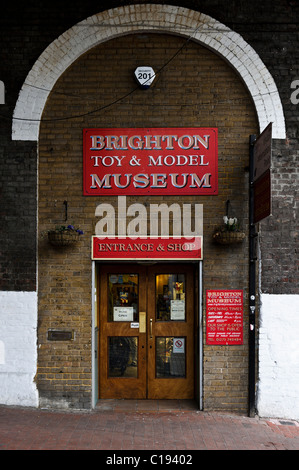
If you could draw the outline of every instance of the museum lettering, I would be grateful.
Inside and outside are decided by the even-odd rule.
[[[176,173],[168,175],[164,173],[142,174],[133,175],[125,173],[127,174],[105,174],[102,179],[96,174],[91,174],[91,183],[90,188],[94,189],[98,188],[107,189],[114,187],[121,189],[127,188],[131,186],[135,188],[167,188],[167,186],[171,186],[174,188],[184,188],[187,186],[190,188],[210,188],[211,186],[210,180],[211,174],[207,173],[202,176],[200,176],[195,173],[190,174],[184,173],[180,175]]]

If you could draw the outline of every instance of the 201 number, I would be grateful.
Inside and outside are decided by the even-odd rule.
[[[138,74],[138,79],[141,80],[141,79],[146,80],[146,79],[149,80],[151,79],[151,75],[150,73],[140,72]]]

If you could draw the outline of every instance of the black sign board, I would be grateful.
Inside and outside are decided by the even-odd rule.
[[[270,123],[255,142],[254,147],[254,171],[253,178],[254,200],[254,223],[258,223],[265,218],[271,215],[271,165],[272,143],[272,123]]]
[[[73,340],[74,336],[74,332],[69,330],[48,330],[48,340],[51,341],[69,341]]]

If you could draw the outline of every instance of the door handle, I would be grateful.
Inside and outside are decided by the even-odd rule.
[[[150,319],[150,338],[151,340],[153,336],[152,333],[152,319]]]

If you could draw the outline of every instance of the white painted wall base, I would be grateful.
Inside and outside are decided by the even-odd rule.
[[[6,405],[29,406],[38,407],[38,394],[34,379],[36,373],[37,361],[37,292],[13,292],[0,291],[0,403]]]
[[[299,419],[299,295],[279,295],[261,294],[261,300],[259,342],[259,376],[258,385],[257,408],[259,416],[264,417],[270,417],[294,419]]]

